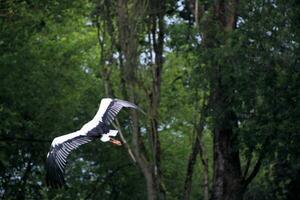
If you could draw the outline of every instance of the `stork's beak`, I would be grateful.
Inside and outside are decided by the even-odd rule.
[[[113,139],[114,138],[110,138],[109,142],[111,142],[113,144],[120,146],[122,145],[121,141]]]

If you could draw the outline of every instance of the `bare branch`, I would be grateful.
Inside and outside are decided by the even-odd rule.
[[[125,148],[126,148],[128,152],[134,163],[136,163],[136,160],[132,152],[131,148],[127,142],[123,134],[118,120],[116,118],[115,122],[116,120],[116,124],[114,123],[111,124],[118,130],[120,136]]]
[[[184,199],[187,200],[190,198],[190,194],[192,185],[192,178],[194,169],[194,165],[196,164],[197,155],[199,154],[202,163],[205,169],[205,173],[208,173],[208,160],[207,155],[204,149],[204,147],[201,140],[202,140],[202,135],[204,128],[206,115],[208,107],[208,105],[205,105],[205,101],[203,101],[200,120],[199,121],[195,128],[196,132],[196,137],[195,142],[193,146],[192,151],[189,158],[186,175],[184,186]],[[205,199],[208,199],[208,174],[205,174]]]
[[[270,136],[268,136],[265,140],[262,147],[263,147],[260,152],[258,159],[252,171],[248,177],[246,178],[245,176],[244,181],[246,187],[254,178],[257,174],[261,166],[262,162],[262,161],[264,158],[266,154],[266,150],[269,145],[268,145],[270,141]]]
[[[243,179],[244,178],[247,176],[251,163],[253,155],[252,157],[252,150],[249,158],[248,158],[245,168],[243,175]]]

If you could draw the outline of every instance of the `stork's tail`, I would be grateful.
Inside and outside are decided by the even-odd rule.
[[[116,130],[110,130],[108,133],[104,134],[101,135],[103,136],[99,139],[103,142],[107,142],[110,141],[111,138],[109,137],[115,137],[117,135],[118,131]]]
[[[117,135],[118,131],[119,130],[111,130],[106,134],[109,136],[113,136],[113,137]]]

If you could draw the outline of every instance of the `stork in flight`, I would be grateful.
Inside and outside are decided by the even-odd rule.
[[[60,188],[65,185],[64,174],[67,158],[71,151],[77,149],[81,145],[88,143],[94,140],[99,139],[103,142],[110,142],[117,145],[121,145],[121,142],[112,138],[117,135],[118,131],[109,129],[109,125],[114,119],[120,110],[124,107],[134,108],[137,109],[138,107],[134,104],[127,101],[117,99],[105,98],[101,100],[100,106],[96,114],[93,119],[84,125],[83,125],[81,129],[75,132],[54,138],[49,151],[47,155],[46,164],[46,177],[45,177],[47,186],[51,186],[53,188]]]

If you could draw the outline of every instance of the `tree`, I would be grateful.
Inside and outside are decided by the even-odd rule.
[[[164,24],[163,18],[164,14],[164,3],[160,3],[155,0],[146,6],[145,2],[117,1],[116,17],[119,43],[120,70],[123,88],[122,92],[125,98],[130,100],[132,102],[137,102],[137,93],[142,94],[138,90],[142,89],[145,93],[143,99],[146,99],[149,103],[148,107],[149,121],[148,129],[150,152],[147,153],[153,156],[149,158],[146,153],[140,149],[145,149],[144,145],[141,139],[140,134],[139,117],[137,112],[133,111],[131,116],[133,121],[132,130],[132,146],[126,145],[130,152],[132,150],[134,157],[138,164],[146,180],[148,199],[164,199],[165,193],[162,178],[160,162],[160,144],[158,134],[158,113],[160,97],[161,74],[163,62],[162,56],[163,52]],[[149,86],[143,86],[143,88],[139,88],[137,84],[142,84],[142,80],[137,77],[137,70],[139,65],[138,60],[138,55],[140,32],[143,25],[138,17],[139,15],[143,18],[148,17],[150,27],[148,35],[149,37],[149,51],[151,55],[151,63],[148,64],[151,69],[152,84]],[[149,16],[142,13],[144,12],[149,12]],[[106,84],[110,84],[108,79]],[[103,7],[109,7],[104,5],[102,3]],[[105,18],[106,20],[110,20],[110,18]],[[154,50],[154,56],[152,53]],[[159,30],[157,34],[157,29]]]
[[[260,33],[279,38],[281,36],[272,33],[284,17],[275,14],[274,8],[286,10],[280,4],[269,2],[265,4],[254,3],[238,5],[238,1],[217,1],[213,3],[207,3],[199,4],[194,1],[189,1],[188,4],[190,8],[199,19],[195,19],[200,31],[202,46],[200,56],[205,59],[201,61],[207,65],[207,71],[209,75],[211,100],[211,115],[213,120],[212,127],[214,139],[214,162],[212,195],[211,199],[242,199],[245,191],[247,187],[258,173],[262,165],[262,161],[266,156],[270,150],[270,143],[276,146],[275,137],[278,137],[278,109],[279,100],[273,98],[278,95],[279,89],[275,86],[278,75],[277,72],[282,70],[273,65],[276,63],[279,67],[278,59],[267,57],[277,48],[275,44],[262,38],[261,46],[253,46],[253,50],[259,52],[266,52],[259,55],[248,50],[241,54],[235,50],[244,49],[243,42],[247,43],[253,39],[246,38],[249,36],[256,39],[260,37]],[[256,20],[251,12],[248,8],[259,12],[263,10],[260,14],[267,12],[272,13],[272,20],[266,16],[269,20],[269,27],[258,26],[263,29],[256,28],[258,20],[262,19],[260,15]],[[252,123],[250,129],[256,132],[255,137],[259,136],[261,140],[253,139],[245,142],[243,132],[248,128],[247,124],[252,120],[256,121],[256,124]],[[248,14],[255,20],[256,29],[252,29],[248,27],[247,31],[254,30],[258,32],[251,35],[245,34],[243,24],[253,25],[248,17]],[[271,49],[259,48],[263,46],[273,47]],[[253,67],[253,64],[260,67],[266,71],[262,71],[257,67]],[[258,122],[264,117],[264,125]],[[287,41],[282,41],[282,43],[275,39],[278,45],[280,42],[282,45]],[[243,145],[244,143],[247,147],[246,154]],[[245,86],[245,79],[250,86]],[[243,75],[239,75],[239,70],[241,70]],[[253,62],[253,55],[257,56]],[[257,160],[253,164],[253,157]],[[246,161],[242,161],[246,155]],[[278,47],[278,51],[283,50]],[[247,135],[247,139],[252,138]],[[288,25],[289,20],[285,21]],[[284,58],[277,54],[276,56]],[[282,51],[290,51],[286,49]],[[273,139],[271,143],[271,136]]]
[[[0,3],[0,183],[0,199],[210,199],[299,199],[299,116],[300,112],[299,95],[299,1],[251,1],[221,0],[211,1],[195,0],[179,1],[93,0],[38,2],[26,1],[4,1]],[[70,155],[66,174],[67,190],[53,190],[45,187],[43,180],[45,158],[52,138],[78,129],[95,114],[100,99],[107,96],[133,101],[146,113],[132,111],[120,113],[112,128],[119,129],[123,146],[117,147],[97,141],[84,146]]]

